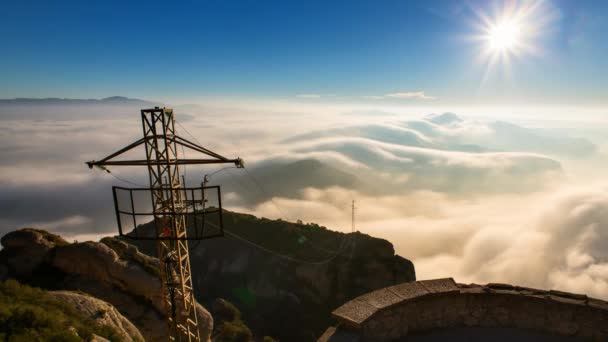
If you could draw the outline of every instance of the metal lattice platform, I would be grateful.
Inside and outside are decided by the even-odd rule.
[[[135,240],[201,240],[224,236],[223,227],[222,207],[220,186],[210,186],[178,189],[183,199],[183,207],[165,211],[161,213],[153,211],[149,204],[152,196],[152,190],[148,188],[129,188],[113,186],[114,205],[118,226],[119,236]],[[179,237],[170,231],[172,224],[171,220],[181,217],[185,219],[187,230],[187,236]]]

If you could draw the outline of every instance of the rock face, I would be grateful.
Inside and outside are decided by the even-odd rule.
[[[510,340],[531,341],[555,341],[608,340],[608,303],[582,295],[551,290],[547,291],[520,287],[505,284],[471,285],[458,284],[449,278],[406,283],[371,292],[347,302],[331,314],[341,323],[339,328],[329,328],[318,341],[322,342],[339,341],[391,341],[405,338],[409,341],[443,341],[447,337],[455,341],[466,340],[465,336],[472,334],[483,340],[494,340],[509,333]]]
[[[332,231],[314,224],[295,223],[278,220],[260,219],[250,215],[224,212],[223,220],[226,228],[226,237],[201,242],[190,254],[195,297],[208,304],[221,297],[236,305],[242,314],[240,324],[247,325],[257,337],[269,336],[286,341],[312,341],[330,324],[330,311],[346,301],[364,293],[395,284],[416,280],[413,263],[395,254],[392,243],[356,232],[348,234]],[[9,233],[1,239],[4,249],[0,251],[0,277],[13,277],[25,283],[51,290],[80,290],[111,304],[137,327],[145,339],[151,341],[167,340],[166,325],[160,299],[159,263],[155,257],[157,251],[155,242],[137,242],[137,248],[118,239],[106,238],[99,242],[68,243],[55,235],[31,229]],[[199,304],[197,310],[201,338],[207,341],[213,330],[213,317]],[[152,225],[142,225],[143,235],[154,232]]]
[[[299,341],[310,341],[316,339],[330,321],[329,315],[332,309],[348,300],[364,293],[395,284],[415,280],[414,266],[411,262],[395,254],[394,248],[390,242],[359,233],[344,234],[313,225],[298,224],[279,220],[259,219],[253,216],[225,211],[223,219],[227,237],[204,241],[190,253],[194,286],[197,298],[209,303],[217,298],[224,298],[238,307],[243,315],[243,319],[257,336],[271,336],[280,340]],[[139,249],[150,254],[156,253],[154,243],[138,242]],[[242,237],[272,251],[263,250],[237,237]]]
[[[114,239],[110,239],[103,242],[86,242],[69,244],[58,236],[39,230],[25,229],[9,233],[3,237],[1,241],[4,248],[0,253],[0,264],[6,269],[4,277],[13,277],[24,282],[49,289],[80,290],[109,303],[137,327],[145,340],[152,341],[167,340],[167,328],[160,296],[160,280],[153,270],[158,269],[158,261],[139,252],[135,247]],[[197,308],[201,339],[205,341],[209,339],[213,329],[213,320],[210,314],[198,303]]]
[[[143,337],[138,329],[127,319],[110,304],[101,300],[88,295],[69,291],[48,291],[50,295],[68,304],[85,317],[91,319],[101,325],[107,325],[115,329],[121,335],[122,341],[130,342],[133,341],[144,341]]]
[[[7,268],[11,268],[12,272],[18,275],[25,275],[29,274],[45,261],[48,252],[56,246],[62,246],[68,243],[60,237],[41,230],[30,228],[25,228],[6,235],[0,241],[2,245],[6,250],[4,253],[4,262]]]
[[[51,265],[67,274],[89,278],[117,288],[144,298],[154,305],[158,311],[163,311],[161,296],[161,286],[159,278],[145,270],[137,263],[127,259],[121,259],[115,251],[103,243],[87,241],[87,242],[70,244],[56,249],[50,261]]]

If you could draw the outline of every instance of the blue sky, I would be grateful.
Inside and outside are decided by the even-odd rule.
[[[0,58],[0,98],[23,97],[47,97],[96,98],[114,95],[149,98],[193,97],[197,96],[291,98],[301,94],[314,94],[367,102],[371,97],[394,93],[423,92],[434,99],[409,98],[405,99],[386,98],[385,101],[438,102],[445,104],[491,103],[496,104],[524,104],[528,103],[604,105],[607,101],[608,55],[608,1],[542,1],[547,10],[532,21],[541,21],[550,15],[541,35],[527,42],[542,51],[540,55],[524,54],[512,60],[508,67],[499,61],[484,79],[484,63],[479,61],[479,52],[484,43],[470,38],[480,34],[478,11],[491,15],[506,2],[445,0],[441,1],[229,1],[225,0],[168,2],[102,1],[24,1],[4,1],[0,33],[2,44]]]

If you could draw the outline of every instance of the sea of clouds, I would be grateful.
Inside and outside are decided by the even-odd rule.
[[[608,184],[602,177],[606,170],[606,123],[541,122],[529,123],[513,120],[452,114],[394,113],[383,111],[338,111],[323,114],[293,110],[248,110],[226,107],[182,106],[175,109],[181,124],[205,146],[229,157],[243,156],[252,175],[231,168],[213,175],[212,183],[222,183],[226,208],[266,217],[316,222],[335,230],[350,231],[350,201],[357,202],[357,230],[390,240],[399,254],[414,261],[419,279],[451,276],[461,282],[500,282],[586,293],[608,300],[608,228]],[[56,105],[19,108],[20,117],[14,114],[14,108],[0,108],[0,212],[0,234],[25,226],[44,228],[78,240],[114,234],[115,225],[110,186],[126,185],[111,174],[144,185],[147,181],[145,170],[112,168],[112,174],[86,168],[85,161],[101,158],[141,136],[140,116],[133,107],[82,107],[88,114],[80,116],[74,106],[63,110]],[[215,168],[190,167],[184,171],[190,184],[197,184]]]

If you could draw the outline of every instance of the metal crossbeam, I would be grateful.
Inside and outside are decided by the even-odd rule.
[[[193,288],[189,254],[186,220],[187,206],[195,205],[195,201],[184,198],[186,188],[181,179],[180,165],[231,163],[239,167],[244,167],[241,158],[229,159],[177,135],[175,129],[175,121],[172,108],[157,108],[140,110],[144,137],[98,161],[85,162],[91,168],[95,166],[103,168],[107,166],[147,166],[148,171],[156,236],[152,238],[157,241],[157,250],[159,258],[163,300],[167,315],[169,341],[200,341]],[[120,155],[141,145],[145,147],[146,160],[114,160]],[[206,155],[211,158],[201,159],[180,159],[178,153],[178,145]],[[119,219],[119,229],[122,235]],[[117,216],[121,212],[117,210]]]
[[[238,159],[217,160],[219,159],[173,159],[171,160],[167,160],[159,161],[153,160],[149,161],[145,160],[137,160],[115,161],[97,162],[93,161],[89,163],[91,163],[91,167],[96,166],[136,166],[159,165],[182,165],[205,164],[213,164],[238,163]]]

